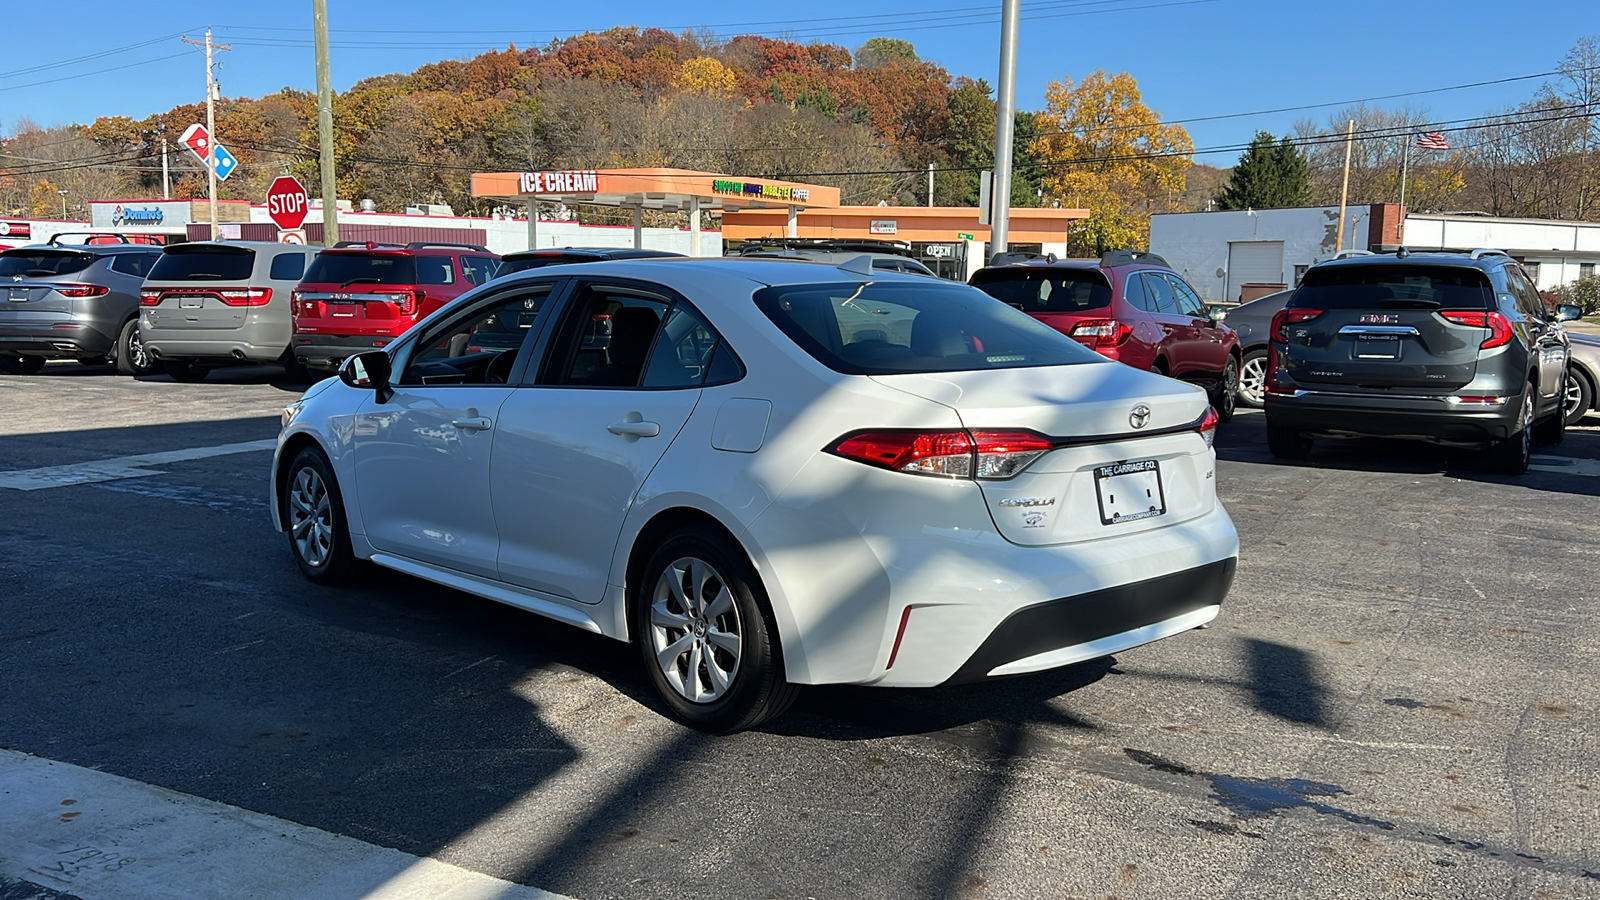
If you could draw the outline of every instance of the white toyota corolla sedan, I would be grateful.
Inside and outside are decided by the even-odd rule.
[[[1113,362],[967,285],[872,270],[866,257],[842,264],[736,259],[620,261],[545,268],[476,288],[384,348],[361,354],[286,409],[272,472],[273,514],[305,576],[323,583],[344,576],[361,559],[635,644],[668,711],[687,724],[716,733],[748,728],[785,710],[804,683],[920,687],[1046,670],[1126,650],[1211,622],[1233,580],[1238,535],[1215,494],[1214,415],[1202,389]]]

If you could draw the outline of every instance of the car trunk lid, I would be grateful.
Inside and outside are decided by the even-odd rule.
[[[271,288],[251,284],[256,255],[253,248],[198,243],[168,247],[152,268],[141,290],[141,302],[146,322],[155,329],[222,331],[237,329],[245,325],[251,308],[266,305],[271,299]]]
[[[91,254],[76,250],[48,248],[11,249],[0,254],[0,320],[19,323],[68,318],[74,311],[72,298],[56,288],[65,286],[69,294],[79,291],[92,291],[94,287],[76,284],[81,273],[93,263],[95,257]]]

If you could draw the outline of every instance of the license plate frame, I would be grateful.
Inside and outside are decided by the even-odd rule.
[[[1159,517],[1168,512],[1159,460],[1155,459],[1121,461],[1096,467],[1093,471],[1101,524],[1107,526]],[[1122,500],[1118,499],[1118,492],[1125,492]],[[1144,499],[1139,498],[1139,493],[1145,493]]]
[[[1402,354],[1402,343],[1398,335],[1394,336],[1361,335],[1356,338],[1354,350],[1356,359],[1395,360],[1400,359]]]
[[[205,297],[197,295],[178,295],[176,298],[178,302],[178,309],[204,309]]]
[[[27,288],[8,288],[8,302],[27,302],[30,298],[31,290]]]

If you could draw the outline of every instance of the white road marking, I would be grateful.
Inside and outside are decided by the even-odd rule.
[[[87,900],[151,900],[186,897],[248,897],[391,900],[570,900],[552,893],[280,819],[85,768],[0,749],[0,874],[68,893]]]
[[[128,456],[84,463],[0,472],[0,487],[28,491],[157,475],[150,467],[198,459],[275,449],[276,439],[261,440]]]

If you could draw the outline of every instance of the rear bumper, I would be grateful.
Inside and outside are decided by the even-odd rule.
[[[1311,433],[1333,433],[1419,439],[1452,444],[1481,444],[1505,439],[1515,432],[1520,397],[1509,397],[1496,406],[1458,404],[1446,396],[1387,397],[1301,390],[1291,394],[1266,394],[1265,412],[1270,424]]]
[[[32,325],[28,326],[0,325],[0,353],[27,355],[53,359],[73,359],[91,356],[107,356],[113,349],[116,339],[90,327],[62,328]]]
[[[236,339],[184,339],[141,333],[145,348],[156,359],[197,359],[214,360],[231,359],[262,363],[280,362],[286,349],[281,343],[260,344],[243,337]]]
[[[309,368],[332,371],[338,369],[345,359],[358,353],[382,348],[395,339],[391,336],[375,335],[334,335],[315,333],[300,333],[294,335],[291,345],[294,357],[302,364]]]

